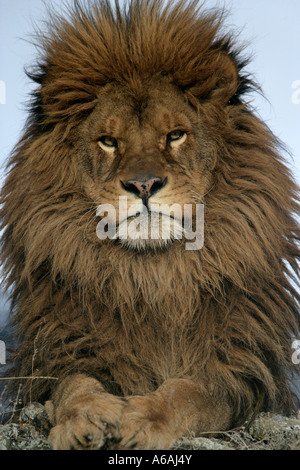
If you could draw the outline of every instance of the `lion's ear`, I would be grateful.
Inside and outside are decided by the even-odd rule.
[[[218,70],[218,74],[216,78],[216,85],[211,97],[219,100],[226,103],[231,99],[236,92],[238,88],[238,83],[239,79],[238,72],[238,68],[233,58],[227,53],[221,52],[218,60],[219,64]]]

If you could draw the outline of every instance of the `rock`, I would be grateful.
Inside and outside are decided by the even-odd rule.
[[[24,426],[18,425],[14,423],[4,425],[0,426],[0,450],[49,450],[50,446],[48,442],[47,437],[41,433],[35,430],[32,426],[28,425]]]
[[[32,403],[21,411],[19,417],[19,423],[21,426],[28,425],[32,426],[38,431],[43,433],[48,436],[50,428],[50,422],[44,406],[38,403]]]
[[[234,447],[230,443],[220,440],[212,438],[212,439],[201,437],[197,438],[182,438],[175,443],[174,449],[179,450],[234,450]]]
[[[21,411],[17,422],[11,422],[0,426],[0,450],[49,450],[50,446],[48,440],[48,436],[50,428],[50,424],[44,407],[40,404],[36,403],[32,403]]]
[[[287,417],[276,414],[268,413],[261,413],[250,427],[249,432],[257,441],[262,441],[269,445],[270,448],[278,450],[300,450],[300,419],[296,417]]]

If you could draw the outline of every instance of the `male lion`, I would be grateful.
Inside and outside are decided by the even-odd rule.
[[[280,155],[280,147],[274,136],[252,111],[243,94],[254,86],[243,71],[245,64],[228,36],[222,35],[221,15],[204,12],[193,2],[170,2],[164,6],[159,0],[133,0],[125,8],[100,0],[88,8],[76,2],[68,20],[53,15],[48,33],[40,36],[41,60],[31,76],[37,84],[26,131],[10,159],[9,172],[2,192],[3,258],[8,285],[13,289],[14,322],[21,342],[14,356],[13,374],[23,379],[23,400],[48,400],[46,406],[54,426],[49,437],[54,449],[136,448],[140,449],[169,448],[182,434],[225,430],[251,419],[258,410],[292,411],[293,406],[285,372],[291,365],[291,341],[299,330],[298,296],[290,280],[290,269],[298,275],[299,229],[293,215],[298,211],[297,188]],[[205,205],[204,242],[202,249],[186,249],[187,236],[178,237],[174,227],[179,215],[160,213],[158,234],[141,240],[120,235],[121,224],[136,220],[138,214],[119,221],[119,197],[127,198],[128,209],[138,204],[144,215],[140,225],[146,225],[153,207],[176,205],[193,207],[192,226],[196,225],[196,205]],[[101,237],[96,233],[104,203],[112,205],[117,217],[115,237]],[[170,219],[172,226],[168,238],[162,233]]]

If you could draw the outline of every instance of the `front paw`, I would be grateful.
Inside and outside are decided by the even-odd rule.
[[[173,409],[166,403],[161,403],[153,396],[135,396],[127,398],[127,403],[123,413],[119,429],[121,440],[117,447],[120,449],[137,449],[141,450],[150,449],[169,449],[175,441],[177,437],[175,429],[172,425]]]
[[[121,417],[127,400],[105,393],[86,393],[76,398],[76,402],[68,409],[59,422],[51,431],[49,438],[53,449],[56,450],[88,450],[105,449],[118,444],[121,439],[119,428]]]

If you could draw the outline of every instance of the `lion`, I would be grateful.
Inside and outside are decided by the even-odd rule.
[[[291,369],[291,341],[299,333],[299,294],[296,287],[299,255],[298,188],[284,158],[284,147],[254,112],[246,96],[257,87],[245,69],[247,62],[234,36],[224,33],[223,13],[207,11],[196,2],[162,2],[158,0],[132,0],[123,7],[98,0],[88,7],[76,2],[67,17],[52,15],[47,32],[39,35],[40,61],[29,75],[36,84],[25,132],[10,158],[6,180],[2,192],[2,258],[7,284],[12,290],[12,313],[18,341],[11,374],[21,382],[23,403],[35,400],[45,403],[52,425],[50,440],[53,449],[169,449],[180,436],[224,431],[251,421],[258,411],[275,410],[291,414],[294,405],[285,370]],[[187,250],[188,232],[178,233],[186,207],[190,207],[189,227],[197,225],[197,207],[204,208],[203,245]],[[151,236],[148,222],[156,211],[156,236],[137,237],[121,230],[124,225],[138,221],[139,229]],[[115,226],[114,236],[99,236],[99,224],[110,226]],[[120,208],[120,197],[129,207],[125,217]],[[168,213],[156,209],[175,205],[177,210]],[[171,228],[165,237],[168,222]]]

